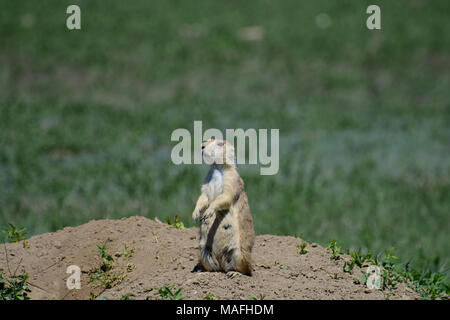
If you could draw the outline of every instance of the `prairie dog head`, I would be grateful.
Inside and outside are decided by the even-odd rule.
[[[211,139],[202,143],[202,150],[203,156],[205,163],[211,165],[215,164],[222,165],[228,165],[234,167],[236,166],[235,155],[234,147],[230,143],[225,140],[219,140]]]

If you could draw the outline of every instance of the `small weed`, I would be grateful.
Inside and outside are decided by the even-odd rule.
[[[122,256],[127,259],[132,257],[134,253],[135,249],[134,247],[130,248],[125,244],[124,246],[124,250],[121,252],[116,253],[120,256]]]
[[[343,253],[339,250],[341,250],[341,248],[337,246],[337,244],[336,240],[332,240],[329,245],[328,248],[331,250],[332,254],[330,257],[330,260],[338,260],[340,256]]]
[[[280,269],[284,269],[285,267],[285,265],[280,263],[279,261],[275,261],[275,265],[278,265]]]
[[[10,227],[9,229],[5,229],[1,231],[6,235],[8,242],[18,242],[25,239],[27,234],[26,229],[25,227],[19,228],[17,228],[14,224],[10,223],[8,223]]]
[[[180,288],[174,293],[173,294],[172,289],[175,287],[172,285],[170,286],[165,286],[159,289],[159,291],[158,291],[163,300],[182,300],[182,289]]]
[[[135,269],[135,265],[134,265],[130,263],[129,262],[126,266],[127,273],[128,272],[130,272]]]
[[[353,261],[349,261],[351,262],[344,262],[343,268],[343,272],[347,273],[352,274],[353,269],[355,265],[355,262]]]
[[[358,247],[358,250],[356,251],[351,252],[352,261],[359,267],[361,268],[362,267],[364,262],[366,261],[367,257],[366,255],[361,254],[361,251]]]
[[[0,300],[29,300],[28,294],[31,290],[28,285],[27,281],[29,277],[27,273],[22,273],[18,275],[12,274],[9,280],[5,278],[2,272],[0,272]]]
[[[301,255],[305,254],[309,252],[309,249],[306,249],[307,244],[306,242],[302,240],[300,245],[301,246],[296,248],[297,253]]]
[[[93,282],[97,280],[100,280],[104,289],[110,288],[115,284],[121,282],[125,276],[125,273],[119,274],[114,274],[112,271],[114,267],[114,259],[107,251],[106,242],[101,246],[97,245],[98,253],[102,261],[102,262],[99,268],[93,272],[90,273],[90,282]],[[128,271],[128,265],[127,268]]]
[[[91,292],[90,295],[91,299],[94,300],[99,296],[99,293],[97,293]]]
[[[210,293],[206,293],[204,298],[207,300],[215,300],[214,296]]]
[[[106,272],[113,268],[113,264],[114,260],[112,256],[109,254],[108,253],[106,247],[106,242],[101,246],[97,245],[96,247],[97,247],[99,254],[100,258],[102,258],[103,262],[100,268],[104,272]]]
[[[259,294],[256,298],[252,293],[250,296],[250,300],[264,300],[265,298],[265,294]]]
[[[122,294],[121,300],[137,300],[134,298],[134,294],[130,293],[127,294],[123,295]]]
[[[339,277],[338,273],[334,273],[331,277],[333,279],[338,280],[336,279],[341,279],[341,277]]]
[[[0,300],[27,300],[29,299],[28,295],[31,291],[28,282],[29,275],[24,272],[17,274],[17,271],[22,261],[21,259],[19,263],[14,271],[15,272],[11,272],[10,267],[6,245],[4,245],[4,251],[7,268],[9,273],[9,277],[5,277],[4,273],[0,270]]]
[[[365,261],[369,260],[371,256],[371,254],[361,254],[361,249],[359,248],[355,251],[351,252],[347,252],[351,257],[351,258],[350,262],[344,262],[343,271],[351,274],[353,270],[355,265],[359,267],[360,268],[362,268]]]
[[[170,217],[166,217],[166,220],[168,224],[178,229],[185,229],[184,223],[180,221],[180,220],[179,216],[175,216],[173,222],[172,219]]]

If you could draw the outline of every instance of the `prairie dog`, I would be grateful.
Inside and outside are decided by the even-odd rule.
[[[211,166],[201,189],[201,194],[197,201],[192,216],[194,220],[200,218],[200,234],[199,247],[200,251],[199,264],[207,271],[238,271],[247,275],[252,275],[251,251],[254,244],[255,234],[247,196],[244,190],[244,184],[237,170],[233,145],[224,140],[218,140],[210,139],[202,144],[202,151],[205,161]]]

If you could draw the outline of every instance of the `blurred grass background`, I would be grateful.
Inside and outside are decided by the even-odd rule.
[[[361,247],[376,252],[396,246],[400,257],[419,267],[448,273],[450,193],[450,2],[446,0],[382,1],[323,0],[319,1],[187,1],[23,0],[0,0],[0,228],[9,222],[26,227],[30,234],[38,234],[84,223],[92,219],[117,218],[135,215],[162,218],[177,215],[189,226],[193,225],[190,216],[207,170],[206,166],[173,165],[170,159],[172,131],[178,128],[193,130],[193,120],[203,120],[203,128],[280,128],[280,170],[276,176],[260,176],[258,167],[240,165],[258,234],[301,235],[307,240],[327,245],[332,238],[347,248]],[[76,3],[81,7],[82,31],[69,31],[66,27],[66,7]],[[382,31],[366,29],[366,8],[370,3],[381,6]]]

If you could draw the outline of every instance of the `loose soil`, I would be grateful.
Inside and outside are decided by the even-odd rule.
[[[192,272],[197,263],[198,247],[198,228],[190,228],[181,230],[162,222],[140,217],[131,217],[118,220],[94,220],[77,227],[67,227],[60,231],[34,236],[28,240],[4,245],[0,253],[0,268],[7,277],[11,273],[24,271],[30,275],[29,281],[32,291],[29,295],[31,299],[93,299],[99,297],[110,299],[120,299],[125,296],[137,299],[161,299],[159,289],[165,286],[173,286],[173,293],[181,287],[183,299],[203,299],[207,296],[216,299],[248,299],[252,296],[257,298],[274,299],[416,299],[420,296],[402,283],[393,293],[369,288],[364,284],[355,282],[369,266],[355,267],[352,274],[343,272],[344,261],[348,261],[350,257],[343,255],[337,260],[330,260],[330,250],[313,243],[307,243],[307,254],[299,254],[296,249],[302,244],[299,238],[287,236],[257,235],[253,251],[254,271],[251,277],[237,273],[209,272]],[[81,289],[68,290],[67,279],[72,275],[66,271],[71,264],[81,268]],[[102,262],[97,246],[104,245],[114,260],[111,269],[106,272],[101,269]]]

